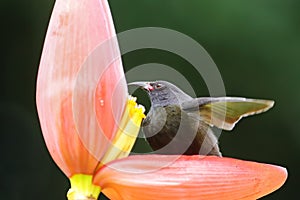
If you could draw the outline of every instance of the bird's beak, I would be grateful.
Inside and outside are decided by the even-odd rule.
[[[131,85],[140,87],[141,88],[142,88],[147,91],[152,91],[153,89],[153,87],[149,84],[151,83],[147,82],[137,81],[139,82],[134,82],[128,83],[128,86],[132,86]]]

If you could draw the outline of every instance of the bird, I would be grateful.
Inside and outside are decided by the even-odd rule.
[[[187,94],[174,84],[163,80],[156,81],[138,81],[129,83],[128,86],[136,86],[146,91],[150,99],[151,106],[145,118],[142,123],[142,131],[147,141],[155,154],[196,155],[212,155],[222,157],[217,137],[214,130],[232,130],[237,122],[244,117],[264,112],[270,109],[274,104],[274,100],[253,99],[241,97],[201,97],[193,98]]]

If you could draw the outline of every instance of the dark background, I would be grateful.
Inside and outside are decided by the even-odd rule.
[[[294,0],[263,0],[241,1],[237,0],[219,1],[212,1],[192,0],[187,1],[171,0],[133,0],[129,1],[109,0],[117,32],[139,27],[150,26],[169,28],[182,32],[199,42],[209,53],[217,65],[222,75],[228,95],[272,99],[276,101],[275,108],[264,114],[242,120],[232,132],[225,132],[221,135],[220,142],[222,151],[225,156],[276,164],[287,167],[289,172],[288,180],[281,189],[262,199],[298,199],[298,192],[300,160],[299,156],[300,146],[299,122],[300,106],[300,70],[299,66],[300,40],[300,1]],[[9,0],[2,0],[0,13],[1,21],[1,42],[0,115],[1,130],[0,155],[0,199],[50,199],[65,199],[66,192],[69,187],[68,182],[61,171],[54,164],[47,151],[40,130],[35,105],[35,81],[44,38],[54,0],[29,0],[25,1]],[[124,66],[126,70],[143,63],[156,62],[168,65],[177,69],[188,68],[189,64],[174,55],[156,50],[147,50],[129,53],[124,56]],[[208,95],[205,86],[198,78],[188,77],[198,96]]]

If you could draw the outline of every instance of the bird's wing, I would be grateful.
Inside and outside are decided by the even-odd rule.
[[[181,106],[184,111],[188,112],[190,116],[192,116],[212,126],[215,126],[221,129],[228,130],[232,130],[237,122],[243,117],[260,113],[264,112],[271,108],[274,104],[274,101],[270,100],[266,100],[252,99],[237,97],[204,97],[202,98],[197,98],[190,101],[182,102]]]

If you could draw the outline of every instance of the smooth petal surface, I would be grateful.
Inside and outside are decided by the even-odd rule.
[[[127,89],[119,53],[119,49],[115,38],[108,42],[104,42],[116,35],[107,0],[56,0],[47,33],[41,59],[37,83],[37,107],[44,139],[51,155],[63,172],[68,176],[78,173],[85,174],[92,174],[97,165],[107,148],[115,133],[127,100]]]
[[[108,197],[115,200],[122,199],[131,200],[141,199],[145,200],[156,199],[189,199],[214,200],[257,199],[279,188],[285,181],[287,177],[287,173],[286,169],[278,166],[228,158],[223,158],[211,156],[180,156],[177,160],[176,156],[152,155],[145,155],[141,156],[130,156],[124,159],[114,161],[101,169],[96,174],[94,178],[94,184],[100,186]],[[173,162],[169,162],[171,157],[173,157]]]

